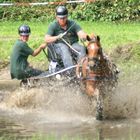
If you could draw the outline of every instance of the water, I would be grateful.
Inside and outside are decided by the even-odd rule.
[[[140,126],[140,107],[139,98],[140,100],[139,91],[139,83],[131,83],[131,81],[126,84],[120,82],[115,94],[113,96],[109,106],[106,102],[105,112],[107,119],[102,121],[97,121],[95,118],[95,102],[90,100],[87,96],[80,91],[78,85],[68,83],[60,81],[50,81],[42,87],[38,86],[30,89],[19,88],[19,82],[17,81],[12,82],[9,80],[0,82],[0,136],[10,137],[14,138],[16,135],[17,139],[28,138],[34,134],[39,133],[47,135],[52,134],[56,135],[58,140],[62,137],[66,136],[70,139],[78,137],[82,140],[83,139],[93,140],[95,138],[101,140],[108,138],[112,140],[119,140],[123,139],[127,140],[131,138],[140,138],[140,132],[139,134]]]

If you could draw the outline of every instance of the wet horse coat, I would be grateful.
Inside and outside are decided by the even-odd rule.
[[[93,35],[89,36],[91,37],[87,36],[88,43],[87,48],[87,56],[83,58],[79,64],[78,65],[76,69],[76,75],[82,79],[82,84],[83,82],[85,92],[90,96],[93,96],[95,93],[95,91],[98,87],[98,89],[103,90],[103,84],[106,85],[105,81],[106,83],[107,79],[109,81],[112,77],[113,79],[113,72],[111,69],[112,66],[109,64],[107,59],[103,54],[100,42],[100,38]],[[108,84],[111,84],[111,82],[109,83],[108,81]]]

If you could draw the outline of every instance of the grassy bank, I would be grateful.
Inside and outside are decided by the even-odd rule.
[[[93,33],[100,36],[101,40],[102,48],[103,46],[104,51],[108,53],[112,52],[113,49],[119,46],[123,46],[129,44],[134,44],[140,41],[140,23],[111,23],[93,22],[79,22],[79,23],[81,26],[88,34]],[[0,61],[5,61],[9,62],[10,58],[12,47],[14,43],[18,37],[17,30],[19,26],[19,25],[24,24],[21,22],[0,22]],[[36,48],[44,41],[44,37],[47,30],[48,26],[49,23],[37,22],[23,22],[25,23],[29,25],[30,25],[32,32],[31,30],[31,34],[30,39],[28,43],[30,47],[35,48]],[[35,58],[30,57],[30,60],[35,62],[46,61],[47,61],[45,56],[42,51],[42,53],[40,55]],[[135,49],[136,57],[140,57],[139,53],[136,53],[140,50],[139,49]],[[140,48],[139,44],[137,47],[139,47]]]

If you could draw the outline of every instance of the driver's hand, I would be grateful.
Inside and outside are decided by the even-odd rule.
[[[57,39],[60,39],[67,33],[63,32],[65,33],[60,33],[57,37]]]
[[[86,38],[82,38],[80,39],[82,42],[86,42],[88,40]]]

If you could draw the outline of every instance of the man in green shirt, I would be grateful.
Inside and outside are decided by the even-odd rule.
[[[86,34],[76,22],[68,19],[68,11],[65,6],[58,6],[56,10],[56,20],[53,21],[49,26],[47,33],[45,37],[46,42],[51,46],[52,43],[56,52],[61,58],[63,62],[65,68],[73,65],[73,61],[71,51],[73,49],[76,51],[73,51],[77,56],[79,60],[86,55],[86,48],[78,43],[79,39],[86,39],[87,34]],[[73,48],[71,50],[70,46]],[[71,44],[69,45],[67,44]]]
[[[31,31],[30,32],[30,27],[27,25],[21,25],[18,30],[20,37],[16,42],[14,45],[13,50],[11,55],[10,64],[10,68],[11,78],[14,79],[14,78],[23,80],[30,77],[35,76],[36,76],[42,73],[42,71],[40,70],[35,69],[30,66],[29,65],[28,61],[27,60],[29,55],[35,56],[39,54],[43,48],[44,49],[46,47],[46,43],[40,45],[37,49],[33,50],[28,46],[27,42],[29,38],[30,33]]]

